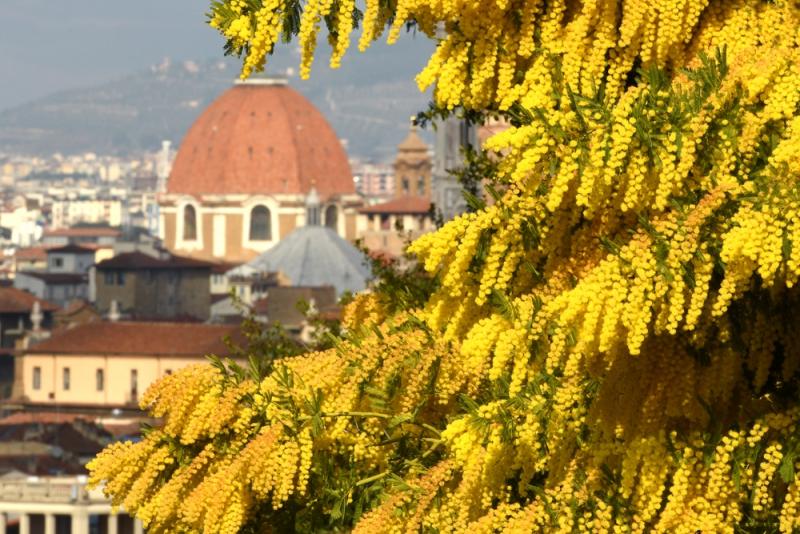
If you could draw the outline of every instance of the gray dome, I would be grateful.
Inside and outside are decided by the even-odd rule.
[[[345,291],[358,292],[366,289],[371,273],[366,257],[355,247],[329,228],[321,226],[305,226],[295,230],[270,249],[249,262],[228,272],[229,276],[250,276],[257,273],[280,272],[290,280],[292,286],[318,286],[331,285],[335,287],[338,297]]]

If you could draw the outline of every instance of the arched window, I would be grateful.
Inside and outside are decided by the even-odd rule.
[[[403,176],[401,181],[403,193],[407,196],[410,192],[410,182],[408,178],[408,177]]]
[[[183,240],[188,241],[193,241],[197,239],[197,215],[194,206],[190,205],[186,205],[184,208],[183,219]]]
[[[266,241],[271,240],[270,210],[266,207],[260,205],[253,208],[251,212],[249,233],[251,241]]]
[[[334,230],[337,230],[338,226],[338,211],[336,206],[331,205],[326,208],[325,213],[325,226]]]
[[[426,196],[427,192],[426,191],[426,183],[425,176],[421,174],[418,178],[417,185],[417,189],[416,194],[419,196]]]

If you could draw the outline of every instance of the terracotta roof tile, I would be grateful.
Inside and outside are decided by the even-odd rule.
[[[36,271],[24,271],[17,273],[17,276],[23,275],[38,279],[43,281],[47,284],[54,285],[70,285],[84,283],[88,283],[88,277],[86,274],[70,273],[55,273]]]
[[[167,193],[201,196],[205,194],[279,194],[306,194],[314,184],[321,197],[355,192],[354,183],[346,154],[336,134],[324,117],[305,97],[286,85],[242,84],[229,89],[207,108],[191,128],[181,144],[167,184]]]
[[[98,270],[107,269],[126,269],[130,270],[143,269],[169,269],[192,268],[204,268],[209,269],[213,266],[211,263],[186,257],[173,255],[167,259],[162,259],[139,252],[121,253],[95,265]]]
[[[121,232],[117,229],[105,227],[75,227],[71,228],[49,229],[44,231],[44,237],[117,237],[121,235]]]
[[[48,255],[46,255],[48,248],[40,246],[34,247],[18,248],[14,255],[17,260],[32,261],[46,261]]]
[[[241,263],[227,262],[222,262],[218,263],[213,263],[211,267],[212,272],[216,274],[224,274],[233,269],[241,265]]]
[[[71,423],[79,419],[84,420],[89,420],[88,416],[81,414],[77,414],[58,412],[27,412],[21,411],[0,419],[0,426],[30,424],[34,423],[49,424]]]
[[[94,322],[54,332],[52,337],[27,349],[26,353],[63,354],[88,355],[93,354],[118,355],[150,355],[203,356],[209,354],[226,355],[228,351],[223,341],[223,337],[230,336],[235,340],[241,340],[239,325],[219,325],[165,322]]]
[[[25,291],[12,287],[0,287],[0,313],[30,313],[35,302],[39,300],[42,311],[54,311],[60,309],[57,305],[41,299],[36,298],[35,296]]]
[[[427,214],[430,210],[431,203],[429,199],[417,196],[405,196],[391,200],[387,202],[362,208],[358,211],[365,214]]]
[[[72,244],[62,246],[58,246],[46,249],[46,254],[55,253],[61,253],[84,254],[95,254],[96,250],[95,248],[86,247],[82,245]]]
[[[30,475],[45,476],[57,473],[64,475],[71,474],[75,475],[86,473],[86,469],[78,461],[68,461],[62,458],[56,458],[52,456],[51,447],[41,444],[36,444],[29,442],[19,443],[19,452],[15,454],[6,451],[4,446],[0,451],[0,473],[5,473],[16,471]]]
[[[67,316],[72,315],[86,308],[93,310],[95,310],[90,303],[84,299],[76,298],[69,302],[67,306],[60,310],[57,315],[63,316]]]

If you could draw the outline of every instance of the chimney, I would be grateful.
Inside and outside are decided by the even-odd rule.
[[[40,302],[38,300],[34,302],[30,317],[32,325],[32,329],[35,334],[40,333],[43,319],[43,315]]]
[[[119,321],[121,317],[119,307],[119,302],[114,298],[111,302],[109,311],[108,316],[109,321],[114,322]]]

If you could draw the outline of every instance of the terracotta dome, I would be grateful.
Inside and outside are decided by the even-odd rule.
[[[282,81],[257,79],[251,82],[240,83],[225,92],[208,107],[192,126],[180,146],[167,185],[167,193],[198,196],[213,194],[305,194],[314,186],[323,198],[338,194],[354,193],[355,189],[346,154],[336,134],[320,112],[303,96]]]

